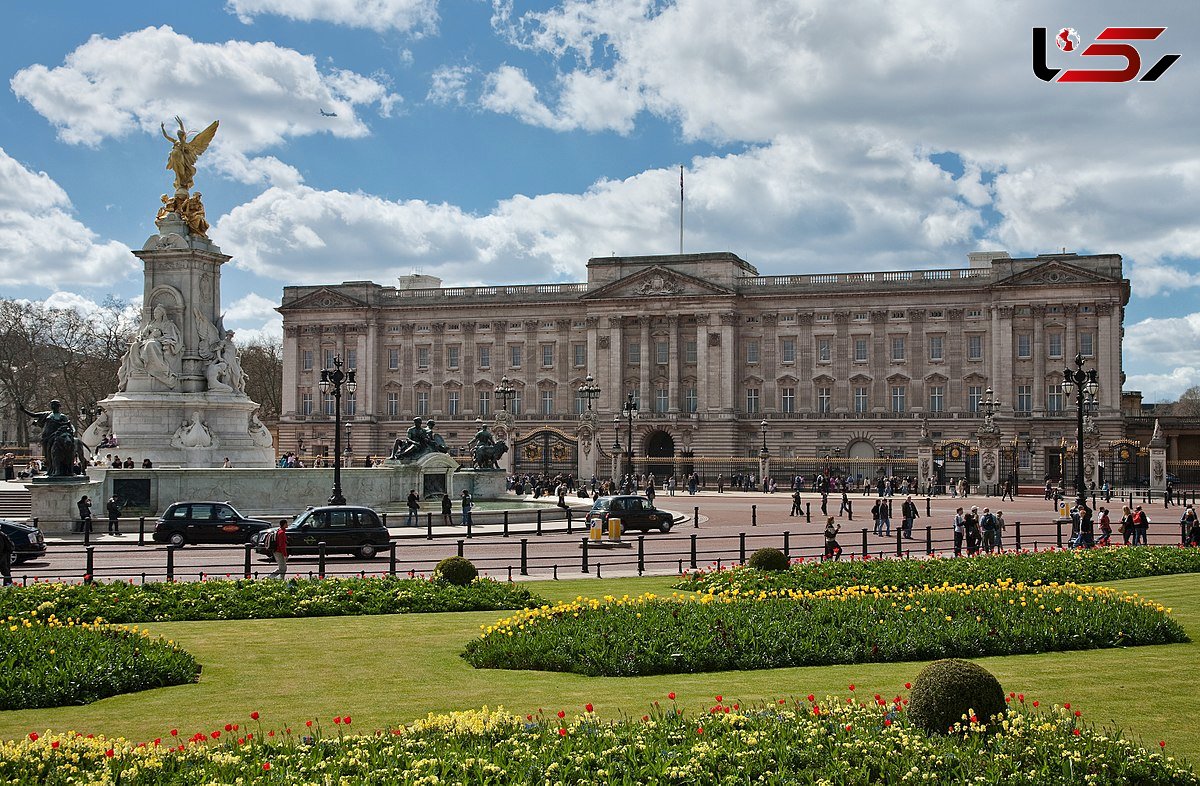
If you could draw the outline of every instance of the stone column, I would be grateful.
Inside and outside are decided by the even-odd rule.
[[[1078,353],[1078,317],[1079,309],[1078,305],[1072,303],[1063,306],[1064,320],[1066,324],[1063,352],[1064,360],[1073,359]]]
[[[475,377],[477,366],[476,331],[477,323],[473,321],[465,321],[460,324],[463,337],[463,347],[461,355],[461,368],[463,389],[462,394],[461,417],[468,419],[473,419],[477,406],[477,395],[475,387]],[[511,451],[505,455],[505,460],[511,464]]]
[[[922,493],[929,494],[936,481],[936,475],[933,462],[933,442],[928,433],[926,425],[922,422],[921,436],[917,445],[918,471],[918,488]]]
[[[610,384],[606,386],[609,397],[609,410],[615,413],[619,413],[625,396],[624,375],[624,355],[625,349],[623,341],[623,318],[619,316],[608,316],[609,342],[609,368]],[[602,336],[600,346],[604,344]]]
[[[719,315],[720,323],[719,333],[721,342],[720,351],[721,364],[719,373],[720,379],[721,400],[720,407],[724,412],[733,412],[740,408],[736,404],[735,393],[741,377],[736,366],[736,335],[735,326],[737,319],[737,313],[724,313]]]
[[[610,398],[609,390],[615,383],[611,380],[606,382],[602,380],[604,376],[601,369],[598,351],[598,339],[599,317],[589,316],[585,319],[586,327],[586,361],[585,378],[588,373],[592,373],[596,383],[602,387],[601,396],[594,404],[599,409],[604,409],[604,403]]]
[[[668,413],[677,414],[680,410],[680,370],[682,362],[679,349],[679,316],[670,314],[667,318],[669,335],[668,372],[669,385],[668,398]]]
[[[1153,435],[1148,444],[1150,456],[1150,486],[1153,491],[1165,492],[1166,486],[1166,451],[1167,443],[1159,422],[1156,418]]]
[[[1045,341],[1044,322],[1047,309],[1045,305],[1035,305],[1030,308],[1033,316],[1034,328],[1032,353],[1034,362],[1032,411],[1036,415],[1044,414],[1046,409],[1046,371],[1047,349]]]
[[[927,403],[924,399],[924,379],[929,370],[928,354],[926,349],[925,322],[927,313],[926,309],[908,309],[908,319],[912,323],[907,358],[907,365],[910,382],[908,396],[910,408],[915,405],[924,408]],[[891,406],[890,400],[885,400],[885,410],[890,412]],[[943,353],[947,349],[943,346]],[[890,389],[888,393],[890,399]]]
[[[999,459],[1000,435],[998,430],[990,422],[990,418],[985,418],[985,424],[976,432],[977,444],[980,456],[980,482],[981,490],[985,493],[992,493],[1000,482],[999,473]]]
[[[648,316],[638,316],[638,321],[640,328],[639,377],[639,411],[647,413],[651,412],[652,393],[651,386],[651,370],[654,360],[650,334],[650,329],[652,318]]]
[[[1089,424],[1085,426],[1084,445],[1084,481],[1090,490],[1093,484],[1098,488],[1100,484],[1099,472],[1100,450],[1100,435],[1094,424]]]
[[[997,398],[1015,408],[1012,368],[1015,361],[1013,349],[1013,308],[1009,306],[999,306],[991,308],[991,370],[988,382]]]
[[[777,356],[777,325],[778,315],[774,312],[761,313],[761,322],[763,326],[760,350],[760,362],[759,367],[762,371],[763,383],[761,406],[763,412],[780,412],[782,408],[778,396],[776,378],[779,368]]]
[[[445,343],[444,339],[446,323],[442,322],[431,323],[432,341],[430,356],[430,376],[431,380],[430,411],[435,418],[439,420],[443,419],[447,410],[446,395],[444,384],[445,380]]]
[[[1110,412],[1119,411],[1122,376],[1121,343],[1121,305],[1110,302],[1096,303],[1097,323],[1097,331],[1095,351],[1097,360],[1104,358],[1106,364],[1096,363],[1100,379],[1101,416],[1106,410]]]
[[[283,364],[284,372],[282,382],[281,405],[281,415],[285,417],[292,417],[299,414],[299,370],[302,366],[299,339],[301,328],[297,325],[288,325],[284,330],[283,356],[291,361]]]
[[[797,340],[797,363],[798,391],[797,412],[810,413],[814,411],[812,372],[815,366],[814,359],[815,351],[813,333],[814,316],[812,312],[797,314],[797,321],[799,328]]]
[[[523,394],[523,412],[532,414],[539,420],[543,418],[540,398],[541,392],[538,387],[538,372],[540,361],[538,353],[538,329],[541,321],[534,319],[527,319],[522,322],[525,332],[521,374],[525,382]],[[507,366],[507,358],[496,358],[497,349],[493,349],[493,379],[495,379],[495,371],[498,367],[497,360],[503,360]],[[498,348],[501,354],[508,352],[506,346]]]
[[[701,412],[714,409],[717,405],[717,397],[716,386],[710,381],[709,366],[709,355],[713,350],[710,345],[709,323],[710,319],[709,314],[697,314],[695,318],[697,327],[696,339],[697,345],[697,395],[699,399],[697,409]]]

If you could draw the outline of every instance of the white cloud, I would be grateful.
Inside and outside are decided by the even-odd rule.
[[[444,66],[435,70],[431,77],[431,85],[426,99],[434,104],[445,105],[451,104],[460,105],[467,103],[467,88],[475,72],[474,68],[470,66]]]
[[[299,172],[274,158],[256,159],[248,156],[284,143],[288,138],[324,133],[353,139],[370,133],[355,109],[376,104],[381,114],[388,115],[399,100],[381,80],[344,70],[319,71],[313,57],[267,42],[201,43],[164,26],[131,32],[112,40],[96,35],[67,55],[63,65],[51,68],[38,64],[22,69],[10,80],[13,91],[58,128],[58,137],[69,144],[98,145],[108,138],[123,137],[135,131],[159,135],[160,124],[179,112],[193,132],[217,118],[222,122],[208,156],[229,176],[249,182],[297,183]],[[337,117],[322,117],[321,110],[336,113]]]
[[[76,286],[80,281],[94,287],[109,286],[138,270],[137,261],[122,243],[100,240],[96,234],[71,215],[71,204],[64,190],[44,172],[33,172],[11,157],[0,147],[0,261],[0,286],[18,287],[32,285],[55,289],[64,285]]]
[[[379,32],[395,31],[418,36],[435,32],[438,20],[437,0],[227,0],[227,7],[245,23],[252,23],[256,16],[267,14],[283,16],[290,19],[307,22],[322,21],[349,27],[367,28]]]
[[[252,322],[258,320],[269,321],[279,316],[275,309],[279,304],[278,299],[271,300],[256,293],[251,292],[225,307],[224,315],[227,326],[237,323]]]
[[[1181,317],[1145,319],[1126,327],[1123,348],[1128,376],[1124,388],[1131,390],[1141,390],[1148,402],[1176,400],[1184,390],[1200,383],[1200,312],[1194,312]]]

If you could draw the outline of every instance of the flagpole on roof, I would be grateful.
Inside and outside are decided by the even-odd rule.
[[[679,250],[679,254],[683,255],[684,231],[684,167],[680,164],[680,216],[679,221],[680,227]]]

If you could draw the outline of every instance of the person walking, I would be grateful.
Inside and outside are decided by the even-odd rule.
[[[1174,489],[1173,484],[1169,479],[1166,484],[1164,499],[1164,508],[1168,508],[1174,503]]]
[[[461,508],[461,515],[460,517],[462,525],[465,526],[472,524],[472,518],[473,500],[468,490],[464,489],[461,494],[460,504]]]
[[[840,555],[842,552],[842,548],[836,539],[838,533],[841,525],[836,523],[834,517],[829,516],[824,531],[824,559],[829,559],[840,560]]]
[[[966,527],[966,523],[962,507],[957,507],[952,527],[953,531],[954,557],[961,557]]]
[[[1111,545],[1112,528],[1109,511],[1106,507],[1099,507],[1100,515],[1099,524],[1101,535],[1096,544],[1098,546],[1107,546]]]
[[[1195,546],[1200,546],[1200,518],[1198,518],[1193,506],[1188,505],[1185,509],[1185,511],[1181,519],[1181,525],[1182,537],[1184,545]]]
[[[789,515],[793,517],[802,515],[802,500],[800,491],[797,488],[792,495],[792,503],[791,510]]]
[[[3,581],[3,586],[13,586],[13,581],[11,575],[11,567],[12,559],[15,547],[12,541],[4,531],[0,528],[0,575]]]
[[[275,559],[277,567],[268,577],[278,577],[281,581],[286,578],[287,563],[288,557],[286,527],[288,523],[287,519],[280,519],[271,541],[271,552]]]
[[[911,539],[914,522],[915,518],[919,517],[919,512],[916,505],[911,496],[908,496],[902,506],[902,526],[903,536],[907,539]]]
[[[841,503],[839,511],[839,516],[843,512],[847,513],[848,520],[853,520],[852,509],[852,503],[847,489],[844,485],[842,489]]]
[[[78,512],[81,523],[81,531],[89,535],[92,531],[91,501],[89,496],[83,495],[77,503]]]
[[[890,514],[891,516],[890,502],[886,500],[880,500],[880,527],[883,531],[882,534],[886,537],[890,537],[891,529]]]
[[[452,501],[448,494],[444,494],[441,501],[442,524],[446,526],[453,526],[452,513]]]
[[[717,486],[719,494],[723,493],[724,488],[725,484],[725,479],[723,474],[719,474],[717,480]]]
[[[995,538],[995,546],[998,551],[1003,551],[1003,534],[1006,527],[1003,510],[996,512],[995,517],[996,521]]]
[[[1079,506],[1079,534],[1076,544],[1077,548],[1092,548],[1095,546],[1093,517],[1093,512],[1081,498]]]
[[[405,527],[419,527],[419,497],[413,488],[408,495],[406,501],[408,513],[406,518]]]
[[[1134,511],[1133,516],[1134,531],[1133,538],[1133,545],[1148,545],[1147,538],[1148,528],[1150,524],[1150,520],[1141,505],[1137,505]]]
[[[649,482],[646,486],[645,491],[645,495],[647,498],[651,505],[653,505],[656,493],[655,486],[653,482]]]
[[[117,497],[113,494],[106,504],[106,509],[108,521],[108,534],[113,535],[120,535],[119,526],[119,519],[121,508],[122,507]]]
[[[1128,546],[1133,538],[1134,530],[1133,516],[1130,508],[1127,504],[1122,507],[1122,517],[1118,526],[1118,531],[1122,536],[1124,545]]]
[[[995,516],[990,512],[990,508],[985,507],[980,521],[980,527],[982,531],[982,535],[983,549],[990,554],[996,549],[996,539],[995,535],[997,528]]]

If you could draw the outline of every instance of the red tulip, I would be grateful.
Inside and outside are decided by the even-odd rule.
[[[28,736],[30,740],[35,742],[39,739],[39,735],[35,732],[30,732]]]
[[[561,719],[565,717],[565,711],[561,710],[557,712],[557,716]]]
[[[584,706],[586,707],[585,708],[586,712],[591,713],[593,712],[593,706],[590,702]]]
[[[263,771],[269,771],[271,768],[271,764],[268,762],[264,762],[262,766]]]
[[[253,720],[258,720],[260,716],[258,711],[254,711],[250,713],[250,718]]]
[[[668,694],[668,698],[671,700],[675,700],[676,696],[675,691],[674,693],[673,691]]]

